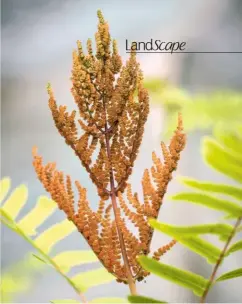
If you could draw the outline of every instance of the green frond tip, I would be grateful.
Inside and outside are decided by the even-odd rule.
[[[11,185],[11,179],[7,177],[3,178],[0,182],[0,205],[2,202],[6,197],[10,189]]]
[[[232,245],[231,246],[226,253],[226,257],[227,256],[232,253],[237,251],[242,250],[242,240],[241,240],[237,242]]]
[[[154,219],[150,219],[149,222],[152,227],[164,233],[171,233],[175,236],[176,234],[180,234],[181,237],[193,236],[203,234],[212,234],[219,235],[219,237],[223,240],[227,240],[227,239],[231,234],[234,228],[230,225],[221,223],[215,224],[193,225],[195,226],[177,226],[161,223]]]
[[[222,124],[218,124],[214,129],[214,135],[217,140],[225,147],[229,150],[231,154],[234,154],[234,156],[239,158],[242,163],[242,137],[240,132],[239,131],[239,126],[238,126],[231,128],[226,125]]]
[[[160,277],[170,281],[176,284],[180,285],[184,287],[192,290],[194,294],[201,297],[208,283],[208,280],[207,280],[203,277],[194,273],[183,270],[170,265],[164,264],[146,256],[141,256],[137,258],[139,262],[144,269]]]
[[[200,238],[196,235],[192,235],[188,233],[186,234],[181,233],[181,229],[179,226],[177,231],[175,227],[176,226],[171,226],[166,224],[155,222],[151,219],[151,225],[155,228],[164,233],[170,236],[176,240],[181,244],[203,257],[209,262],[207,263],[216,263],[220,255],[221,251],[220,249],[209,242]]]
[[[214,196],[203,193],[193,192],[181,192],[172,196],[171,195],[171,199],[175,201],[186,201],[190,203],[197,204],[199,204],[215,210],[222,211],[234,217],[235,218],[237,218],[242,215],[242,207],[239,205],[233,202],[231,202],[227,200],[221,199]]]
[[[208,192],[212,192],[224,195],[233,197],[237,199],[241,202],[242,200],[242,189],[234,186],[221,184],[204,181],[201,181],[194,179],[186,177],[178,177],[178,180],[183,184],[190,187],[203,191]]]
[[[242,161],[238,159],[235,155],[230,153],[227,149],[225,149],[215,140],[209,137],[205,137],[203,140],[202,145],[202,151],[204,159],[211,167],[223,174],[235,180],[240,183],[242,183]]]
[[[242,277],[242,268],[240,268],[235,270],[234,270],[226,273],[220,276],[216,281],[217,282],[218,282],[231,279],[235,278]]]
[[[28,188],[23,184],[14,189],[14,190],[9,197],[5,202],[1,208],[7,215],[13,219],[15,219],[18,215],[27,202],[28,196]]]
[[[166,303],[168,302],[158,300],[151,298],[139,295],[129,295],[128,297],[128,301],[131,303]]]

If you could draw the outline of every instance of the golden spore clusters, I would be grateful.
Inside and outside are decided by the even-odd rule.
[[[61,134],[65,139],[67,144],[71,146],[89,173],[92,180],[97,186],[100,196],[105,199],[108,199],[109,173],[111,167],[113,169],[117,190],[123,192],[125,188],[127,179],[131,173],[141,142],[145,124],[149,110],[148,95],[147,91],[143,88],[141,72],[134,53],[123,67],[122,61],[117,49],[117,45],[115,40],[111,41],[108,24],[104,20],[101,12],[98,12],[99,23],[97,32],[95,36],[96,44],[96,54],[94,55],[91,39],[87,40],[87,50],[88,54],[84,55],[83,49],[80,41],[77,42],[77,50],[73,52],[72,86],[72,92],[79,111],[80,118],[78,122],[83,132],[82,136],[78,136],[77,127],[75,120],[76,112],[69,114],[64,106],[57,107],[53,94],[49,89],[49,104],[56,126]],[[110,158],[107,154],[105,140],[110,140]],[[98,149],[98,155],[94,160],[93,153]],[[115,75],[119,73],[119,78],[115,81]]]
[[[149,217],[157,218],[168,184],[172,177],[172,173],[176,168],[185,143],[181,116],[179,116],[177,129],[174,134],[168,147],[163,142],[161,145],[163,160],[153,153],[153,165],[150,170],[146,169],[142,177],[143,197],[139,198],[137,193],[132,192],[131,185],[127,183],[140,147],[149,110],[149,96],[142,83],[143,77],[135,53],[131,53],[130,57],[124,66],[118,51],[116,41],[111,39],[107,22],[103,18],[102,13],[98,11],[99,25],[95,36],[96,44],[96,51],[94,55],[91,39],[87,40],[87,55],[84,54],[81,42],[77,41],[77,50],[73,52],[72,91],[78,110],[79,120],[76,111],[67,112],[66,106],[57,106],[53,92],[48,84],[49,106],[56,126],[59,132],[65,139],[66,144],[72,148],[89,174],[92,181],[96,185],[100,200],[96,211],[92,210],[88,202],[86,189],[76,181],[75,185],[78,192],[77,210],[75,210],[74,186],[70,177],[57,170],[55,163],[43,164],[42,157],[38,155],[37,148],[33,149],[33,164],[39,179],[52,198],[65,213],[69,220],[73,222],[107,270],[115,276],[119,282],[127,283],[127,265],[125,265],[121,245],[123,241],[133,279],[139,281],[149,274],[137,264],[136,257],[141,254],[150,254],[150,247],[153,231],[148,222]],[[153,253],[153,258],[158,259],[176,243],[172,241]],[[118,203],[113,217],[114,205],[108,201],[113,195]],[[136,229],[130,229],[129,223],[133,224]],[[83,131],[79,136],[79,129]]]

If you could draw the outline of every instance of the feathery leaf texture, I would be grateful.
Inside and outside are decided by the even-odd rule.
[[[53,247],[76,230],[76,226],[71,222],[66,219],[55,224],[40,234],[36,228],[43,224],[49,215],[53,213],[53,206],[57,209],[56,203],[48,198],[43,196],[39,197],[37,203],[26,215],[21,218],[16,220],[16,211],[12,206],[17,205],[17,214],[22,210],[27,202],[27,187],[23,185],[19,186],[9,195],[8,194],[10,187],[10,178],[4,178],[0,183],[0,197],[5,199],[0,201],[1,207],[0,206],[1,222],[17,233],[23,238],[30,243],[37,252],[37,254],[33,254],[24,261],[24,265],[28,264],[32,265],[33,258],[38,263],[34,263],[34,269],[41,269],[44,264],[50,265],[61,275],[62,275],[78,294],[97,284],[103,284],[115,280],[115,277],[110,274],[105,268],[99,268],[96,270],[92,270],[91,275],[88,271],[76,275],[76,278],[70,278],[67,274],[73,267],[84,264],[98,262],[96,255],[90,250],[82,250],[64,251],[54,255],[52,252]],[[11,274],[3,277],[3,283],[1,287],[2,292],[7,299],[11,293],[26,290],[30,285],[31,281],[27,276],[28,268],[24,275],[20,275],[23,280],[17,285],[11,278]],[[36,214],[37,209],[41,217],[37,218],[35,224],[33,220],[33,214]],[[6,187],[6,181],[8,181],[8,187]],[[21,266],[23,270],[23,263],[20,263]],[[92,275],[92,282],[90,279]]]
[[[189,226],[176,226],[158,222],[158,221],[151,219],[150,222],[151,226],[156,229],[162,232],[165,232],[173,234],[178,234],[182,237],[198,235],[207,234],[213,234],[218,235],[221,240],[227,240],[228,236],[232,233],[233,227],[233,226],[226,224],[222,223],[212,224],[208,224]]]
[[[208,232],[208,229],[205,230],[203,226],[195,226],[194,232],[192,234],[193,228],[192,226],[190,230],[188,227],[180,227],[169,225],[151,220],[150,223],[152,227],[176,239],[178,242],[192,250],[203,257],[205,257],[209,263],[215,263],[219,257],[220,253],[220,249],[208,242],[198,237],[199,233],[204,233],[204,231]],[[228,233],[229,227],[226,226],[226,233]],[[210,225],[210,231],[212,225]],[[224,232],[224,229],[221,230]]]
[[[242,267],[224,274],[216,279],[218,269],[226,257],[231,254],[242,249],[242,242],[240,239],[230,246],[231,241],[241,229],[242,213],[241,201],[242,195],[242,190],[239,184],[235,186],[195,180],[187,177],[183,177],[179,180],[187,186],[198,191],[194,192],[183,191],[172,196],[172,199],[176,201],[185,201],[190,203],[202,205],[206,207],[224,212],[229,216],[225,217],[231,219],[237,219],[234,224],[217,223],[192,226],[178,226],[161,223],[154,219],[150,219],[150,225],[155,229],[170,236],[180,243],[201,256],[206,258],[208,262],[214,264],[210,277],[202,289],[193,291],[201,297],[201,303],[205,303],[207,294],[212,286],[217,282],[234,278],[241,277],[242,273]],[[236,129],[227,131],[220,128],[215,129],[215,138],[206,137],[203,141],[202,151],[206,162],[215,169],[240,183],[241,181],[241,169],[242,164],[241,160],[242,146],[241,128],[240,132]],[[174,275],[170,273],[166,277],[164,273],[165,269],[158,271],[158,266],[162,269],[160,265],[154,264],[154,260],[149,260],[142,256],[141,263],[146,270],[165,278],[171,280],[178,284],[182,283],[186,287],[192,288],[185,285],[186,279],[182,280],[182,274],[177,281],[173,279]],[[213,234],[218,235],[223,244],[222,248],[216,247],[211,243],[199,237],[205,234]],[[178,269],[174,268],[175,273],[179,273]],[[199,283],[199,288],[203,285]],[[229,198],[225,200],[224,196]]]
[[[180,177],[179,180],[185,185],[202,191],[220,194],[221,195],[229,196],[239,200],[241,203],[242,201],[242,190],[241,188],[230,185],[228,185],[216,183],[201,181],[185,177]]]
[[[213,168],[218,171],[226,175],[231,178],[240,183],[242,183],[242,159],[239,159],[236,155],[231,153],[228,149],[224,148],[220,143],[213,139],[208,137],[205,137],[203,141],[203,153],[205,161]]]
[[[156,275],[176,283],[182,286],[190,289],[197,295],[202,295],[203,292],[208,282],[206,279],[199,275],[177,268],[173,266],[169,265],[156,261],[155,260],[145,256],[141,256],[140,255],[139,260],[141,264],[146,270],[151,272]]]
[[[242,206],[238,204],[231,201],[230,201],[216,197],[209,194],[194,192],[182,192],[174,195],[172,196],[172,200],[180,202],[181,200],[196,204],[199,204],[207,207],[213,209],[226,212],[228,214],[232,217],[236,218],[242,215]]]
[[[98,29],[95,36],[96,50],[95,55],[91,40],[87,40],[87,52],[85,56],[81,42],[77,40],[77,50],[73,52],[72,87],[71,91],[79,111],[67,112],[66,106],[57,106],[53,91],[49,83],[47,89],[49,96],[49,105],[56,127],[65,140],[66,144],[72,148],[86,170],[97,189],[100,200],[96,211],[91,209],[87,198],[87,190],[76,180],[75,185],[78,192],[78,210],[75,212],[75,203],[73,183],[69,174],[65,177],[63,172],[57,171],[55,163],[43,164],[42,157],[37,154],[37,147],[33,149],[33,164],[38,177],[46,190],[57,204],[59,208],[65,212],[67,217],[84,237],[96,255],[109,272],[116,276],[118,282],[128,283],[128,276],[124,252],[127,254],[127,260],[133,280],[141,280],[149,273],[142,270],[136,259],[137,254],[150,254],[150,245],[153,231],[148,222],[149,217],[157,218],[169,182],[172,178],[172,173],[177,167],[181,152],[185,145],[185,136],[183,132],[182,119],[179,114],[177,128],[168,146],[161,142],[161,148],[163,155],[163,161],[153,152],[153,165],[150,170],[146,169],[142,178],[143,199],[139,198],[137,193],[132,192],[131,185],[127,183],[135,162],[143,136],[145,123],[149,112],[149,97],[147,91],[143,86],[143,76],[136,58],[136,53],[132,52],[129,59],[124,66],[119,54],[116,41],[111,39],[108,24],[104,19],[102,13],[98,10]],[[174,245],[175,240],[153,253],[156,260]],[[138,229],[136,236],[128,227],[128,220]],[[112,204],[108,204],[108,199],[112,199]],[[77,112],[80,116],[76,121]],[[113,202],[118,202],[116,207]]]

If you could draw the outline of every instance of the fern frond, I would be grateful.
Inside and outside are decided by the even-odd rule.
[[[184,191],[172,196],[172,200],[177,201],[185,201],[191,203],[200,205],[226,213],[228,219],[237,219],[234,225],[222,223],[207,224],[192,226],[185,226],[181,227],[158,222],[154,219],[150,220],[151,226],[155,229],[170,236],[180,243],[201,256],[205,257],[208,261],[214,265],[210,278],[207,280],[202,292],[197,293],[201,298],[201,303],[204,303],[209,290],[216,282],[241,276],[241,268],[236,269],[227,273],[216,279],[217,271],[224,259],[230,254],[242,249],[242,244],[240,240],[229,246],[235,235],[241,230],[242,212],[241,200],[242,196],[242,189],[240,185],[236,186],[218,184],[206,181],[206,182],[184,177],[179,180],[187,186],[194,188],[197,192],[190,192]],[[202,150],[205,160],[211,167],[242,184],[242,160],[241,156],[242,138],[236,130],[225,131],[225,136],[221,129],[216,131],[216,138],[205,137],[202,143]],[[213,234],[218,235],[223,244],[221,249],[201,238],[200,235]],[[144,259],[147,269],[153,262]],[[218,197],[218,195],[228,196],[229,199]],[[155,273],[155,267],[151,268],[151,272]],[[166,279],[172,279],[169,275]],[[175,283],[179,283],[174,280]]]
[[[242,159],[239,158],[233,154],[227,149],[222,146],[219,142],[209,137],[205,137],[203,140],[203,145],[202,152],[205,160],[211,167],[220,172],[240,183],[242,183]]]
[[[60,275],[64,277],[69,284],[73,287],[78,294],[93,286],[113,281],[116,278],[109,273],[105,268],[100,268],[91,271],[78,274],[71,279],[67,274],[70,269],[81,264],[98,262],[98,259],[92,251],[79,250],[75,251],[66,251],[53,255],[52,250],[57,244],[72,233],[76,231],[76,226],[71,222],[66,219],[57,223],[41,233],[38,233],[38,228],[55,210],[57,208],[55,202],[46,197],[42,196],[39,198],[35,206],[23,217],[16,221],[15,219],[27,202],[27,187],[22,185],[12,192],[6,202],[1,201],[2,205],[0,209],[2,223],[6,225],[11,229],[22,237],[31,244],[38,254],[34,256],[43,262],[53,267]],[[6,197],[9,189],[10,179],[5,178],[0,185],[4,185],[3,190],[0,194],[2,198]],[[37,213],[41,216],[37,217],[35,223],[34,219]]]
[[[177,268],[173,266],[164,264],[145,256],[140,256],[138,259],[143,268],[152,273],[162,278],[164,278],[182,286],[191,289],[196,295],[201,296],[203,293],[208,283],[206,279],[199,275]]]
[[[226,273],[222,275],[217,279],[216,278],[216,282],[218,282],[231,279],[235,278],[242,277],[242,268],[241,268],[234,270]]]
[[[202,205],[212,209],[225,212],[232,217],[236,218],[242,215],[242,206],[236,203],[223,199],[214,196],[209,194],[204,193],[192,192],[183,192],[175,194],[170,198],[174,200],[175,201],[185,201],[190,203]]]
[[[212,224],[208,224],[189,226],[181,226],[169,225],[164,223],[160,223],[157,221],[151,218],[150,222],[151,226],[161,232],[169,234],[170,233],[174,238],[176,234],[176,236],[185,237],[193,236],[207,234],[213,234],[218,235],[221,240],[227,240],[228,236],[232,233],[233,227],[232,225],[222,223]]]
[[[199,181],[191,178],[183,177],[179,177],[179,181],[185,185],[205,192],[210,192],[232,197],[238,200],[239,203],[242,203],[242,189],[238,187],[235,186],[222,184],[209,182],[207,181]]]
[[[184,185],[194,188],[197,192],[190,192],[184,191],[172,196],[172,200],[177,201],[184,201],[195,204],[200,205],[219,211],[225,212],[228,218],[236,219],[235,224],[216,223],[191,226],[176,226],[164,223],[160,223],[154,219],[150,219],[150,225],[155,229],[170,236],[178,242],[206,259],[210,263],[214,264],[210,278],[208,279],[201,277],[196,278],[197,274],[188,272],[178,269],[173,266],[165,265],[144,256],[140,257],[139,260],[143,268],[152,273],[185,287],[192,289],[195,294],[201,297],[201,303],[204,303],[207,295],[211,287],[217,282],[234,278],[241,277],[242,273],[241,268],[236,269],[222,275],[216,279],[217,271],[224,259],[230,254],[242,249],[242,243],[240,240],[231,245],[230,244],[235,235],[241,230],[242,212],[241,200],[242,196],[242,189],[240,185],[236,186],[218,184],[207,181],[199,181],[191,178],[183,177],[179,179]],[[224,136],[221,130],[216,132],[216,139],[207,137],[203,140],[203,152],[206,162],[215,169],[240,183],[242,182],[242,160],[241,156],[242,138],[235,130],[231,131]],[[213,235],[217,235],[223,244],[220,249],[199,236]],[[221,198],[220,195],[230,197],[227,199]],[[193,274],[195,276],[192,280]]]
[[[231,246],[228,250],[227,249],[226,255],[228,255],[232,253],[237,251],[242,250],[242,240],[241,240],[237,242],[236,242],[232,245]]]

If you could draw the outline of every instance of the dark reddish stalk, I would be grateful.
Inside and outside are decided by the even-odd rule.
[[[205,303],[206,297],[215,279],[217,272],[218,269],[223,260],[224,257],[227,251],[229,245],[236,232],[236,231],[239,226],[242,219],[242,215],[241,217],[239,217],[235,224],[233,229],[225,244],[225,245],[219,257],[217,262],[214,267],[213,271],[209,279],[209,282],[201,298],[200,303]]]
[[[122,232],[119,226],[118,215],[118,208],[116,198],[114,182],[113,170],[110,167],[110,195],[112,203],[114,214],[116,225],[118,235],[121,249],[121,251],[124,263],[126,269],[127,279],[130,291],[132,295],[136,295],[137,294],[135,282],[132,276],[132,274],[127,255],[126,249]],[[105,137],[107,152],[108,159],[111,160],[111,155],[109,139],[108,133],[106,132]],[[108,131],[107,130],[107,126],[105,126],[105,131]]]

